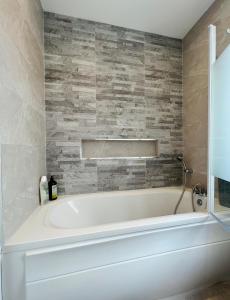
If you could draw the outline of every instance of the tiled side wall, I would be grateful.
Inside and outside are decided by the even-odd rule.
[[[133,189],[173,185],[181,184],[181,167],[175,159],[176,153],[181,153],[183,149],[182,132],[182,48],[181,41],[169,38],[132,30],[53,14],[45,12],[45,53],[46,75],[46,106],[47,128],[47,165],[49,174],[54,174],[59,184],[59,192],[69,194],[113,190]],[[159,140],[159,147],[160,157],[152,159],[141,159],[80,161],[80,145],[81,139],[94,139],[96,138],[155,138]]]
[[[39,182],[40,176],[46,173],[45,164],[45,116],[44,83],[43,44],[43,11],[39,0],[0,0],[0,108],[0,130],[1,156],[2,162],[0,163],[2,171],[1,177],[3,205],[3,222],[5,239],[12,235],[16,230],[39,204]]]
[[[217,0],[207,11],[183,40],[183,55],[184,59],[183,66],[183,81],[184,95],[183,99],[184,115],[184,129],[185,157],[189,165],[194,171],[191,184],[201,183],[205,185],[207,184],[207,154],[208,150],[207,146],[208,142],[208,58],[209,52],[208,29],[209,24],[213,24],[217,26],[217,56],[221,53],[230,42],[230,36],[226,31],[230,24],[230,0]]]

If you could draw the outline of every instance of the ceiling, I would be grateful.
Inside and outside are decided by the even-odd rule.
[[[44,10],[70,16],[96,21],[138,30],[174,37],[179,38],[183,38],[186,34],[215,0],[41,0],[43,5]]]

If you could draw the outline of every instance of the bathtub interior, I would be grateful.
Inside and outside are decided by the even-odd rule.
[[[61,202],[57,205],[55,205],[50,208],[46,218],[46,223],[58,228],[80,228],[96,226],[105,224],[125,222],[136,220],[153,218],[174,215],[174,209],[180,197],[182,189],[177,187],[178,188],[161,188],[120,192],[108,192],[89,195],[69,196],[63,197]],[[187,190],[184,195],[178,210],[177,214],[193,213],[192,196],[192,190]],[[207,210],[205,204],[201,207],[194,203],[196,212],[204,212]]]

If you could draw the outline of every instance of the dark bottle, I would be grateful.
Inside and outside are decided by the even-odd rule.
[[[49,200],[56,200],[57,198],[57,183],[54,179],[53,176],[51,176],[48,184],[49,190]]]

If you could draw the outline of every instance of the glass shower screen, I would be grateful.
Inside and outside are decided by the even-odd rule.
[[[216,61],[213,67],[213,175],[226,181],[230,182],[230,44]]]
[[[211,75],[210,77],[211,91],[210,106],[211,104],[210,117],[210,140],[209,147],[211,147],[209,162],[211,165],[210,172],[211,172],[209,180],[211,180],[211,186],[212,190],[210,196],[212,202],[211,211],[217,219],[227,225],[230,225],[230,44],[219,57],[212,62],[210,69]]]

